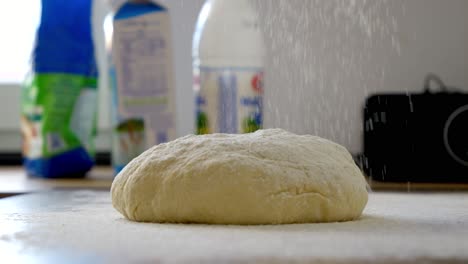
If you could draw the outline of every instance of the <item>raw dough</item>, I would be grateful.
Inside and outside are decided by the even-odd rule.
[[[115,179],[111,188],[113,206],[128,219],[137,221],[150,222],[203,223],[216,224],[275,224],[341,221],[356,219],[360,216],[367,202],[368,197],[366,181],[347,150],[336,143],[311,135],[298,135],[279,129],[268,129],[249,134],[216,134],[197,136],[191,135],[183,137],[171,142],[154,146],[130,162]]]

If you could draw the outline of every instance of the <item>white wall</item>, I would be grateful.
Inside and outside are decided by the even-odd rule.
[[[468,89],[468,1],[463,0],[254,0],[256,8],[260,12],[261,24],[265,34],[268,52],[266,72],[266,127],[282,127],[300,133],[314,133],[337,141],[347,146],[354,154],[361,150],[361,114],[365,96],[374,91],[417,91],[421,89],[423,78],[427,72],[439,73],[448,84]],[[193,99],[191,83],[191,38],[195,21],[203,0],[165,0],[172,13],[175,54],[176,81],[178,101],[178,121],[179,135],[190,133],[193,128]],[[18,106],[17,89],[0,87],[0,148],[19,142],[2,136],[2,131],[15,131],[17,127]],[[100,105],[101,115],[100,127],[103,132],[109,128],[107,100],[103,100]],[[107,136],[103,136],[99,141],[100,149],[108,148]],[[101,87],[103,99],[107,98],[105,88]]]
[[[365,96],[374,91],[420,91],[425,73],[434,72],[439,74],[447,83],[468,89],[468,0],[355,0],[293,0],[287,1],[257,0],[257,6],[262,13],[262,23],[265,29],[269,51],[266,82],[268,98],[266,122],[268,126],[284,127],[299,133],[314,133],[337,141],[347,146],[355,154],[361,150],[361,114]]]

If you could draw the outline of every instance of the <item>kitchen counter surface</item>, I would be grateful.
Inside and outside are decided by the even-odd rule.
[[[45,179],[30,177],[27,176],[21,167],[0,167],[0,198],[20,194],[57,189],[96,189],[109,190],[113,179],[113,170],[109,167],[102,166],[93,169],[85,179]],[[401,191],[405,192],[412,191],[468,191],[468,183],[398,183],[373,181],[368,179],[370,187],[375,191]]]
[[[372,263],[468,263],[468,193],[371,193],[369,202],[361,219],[351,222],[320,224],[307,224],[266,226],[224,226],[136,223],[128,221],[112,208],[109,192],[101,191],[59,191],[55,190],[0,199],[0,254],[5,263],[33,260],[37,263],[94,263],[98,262],[191,263]]]
[[[54,189],[100,189],[109,190],[113,179],[113,170],[109,167],[96,167],[88,174],[86,178],[80,179],[45,179],[33,177],[28,177],[25,172],[21,167],[0,167],[0,198],[14,195]]]

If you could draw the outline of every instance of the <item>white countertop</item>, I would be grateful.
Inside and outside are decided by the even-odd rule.
[[[468,193],[438,193],[434,194],[412,193],[371,193],[369,202],[361,219],[357,221],[340,223],[263,226],[224,226],[136,223],[128,221],[111,207],[109,192],[89,191],[53,191],[12,197],[0,200],[0,255],[9,260],[32,259],[36,262],[50,263],[73,262],[127,262],[131,261],[157,263],[185,262],[224,263],[430,263],[468,263]]]

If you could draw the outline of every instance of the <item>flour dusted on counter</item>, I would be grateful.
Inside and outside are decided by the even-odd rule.
[[[167,9],[158,3],[149,1],[132,1],[118,5],[113,24],[112,59],[110,75],[112,80],[113,122],[113,144],[112,159],[114,167],[117,173],[130,161],[151,146],[174,139],[176,135],[175,124],[175,96],[172,67],[172,45],[170,27],[170,17]]]

